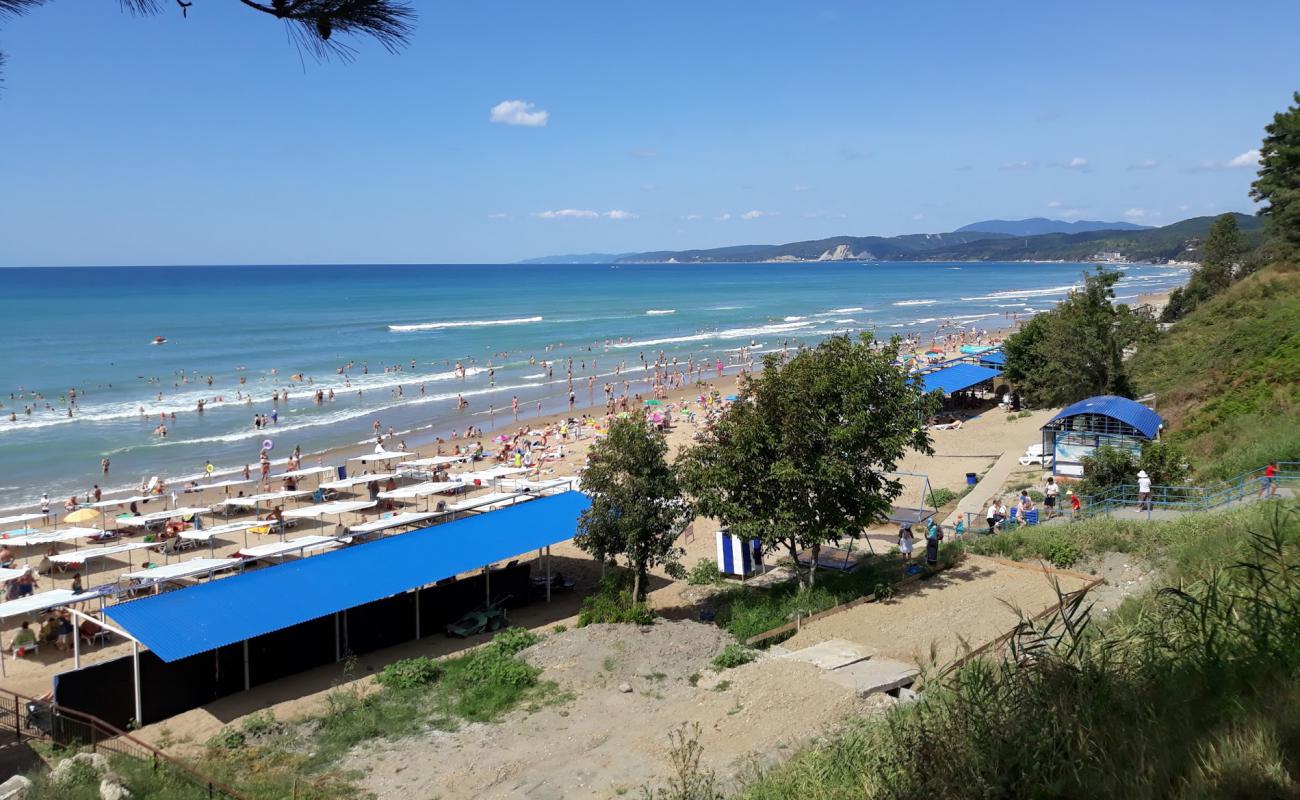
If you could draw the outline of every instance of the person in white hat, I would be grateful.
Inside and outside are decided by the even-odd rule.
[[[1151,481],[1148,475],[1144,470],[1140,470],[1137,475],[1138,479],[1138,511],[1150,510],[1151,486]]]

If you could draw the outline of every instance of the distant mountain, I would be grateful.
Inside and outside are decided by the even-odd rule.
[[[548,256],[526,259],[517,263],[526,264],[609,264],[637,254],[631,253],[616,254],[598,253],[589,253],[587,254],[576,254]]]
[[[1215,217],[1193,218],[1159,228],[1132,226],[1128,229],[1107,229],[1067,232],[1053,232],[1035,235],[963,230],[949,233],[915,234],[892,237],[868,236],[841,236],[776,245],[745,245],[695,250],[547,257],[522,262],[539,264],[580,263],[731,263],[846,261],[1077,261],[1125,259],[1135,261],[1196,260],[1200,243]],[[1262,235],[1262,221],[1254,216],[1235,214],[1240,228],[1249,239],[1258,240]]]
[[[956,233],[971,232],[986,232],[1008,234],[1014,236],[1033,236],[1054,233],[1065,233],[1070,234],[1109,230],[1117,230],[1130,231],[1151,229],[1151,226],[1138,225],[1127,222],[1109,222],[1078,220],[1074,222],[1037,217],[1019,220],[990,220],[973,223],[957,229]]]

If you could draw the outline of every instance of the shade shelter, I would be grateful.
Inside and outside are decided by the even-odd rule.
[[[1100,447],[1106,446],[1118,448],[1139,455],[1144,444],[1157,438],[1163,424],[1161,416],[1152,409],[1133,400],[1121,397],[1108,395],[1089,398],[1075,403],[1064,409],[1041,428],[1043,454],[1052,454],[1052,474],[1075,476],[1083,476],[1082,459],[1093,454]]]
[[[133,642],[133,655],[58,675],[55,679],[55,702],[119,724],[131,719],[147,724],[259,684],[365,652],[437,633],[458,615],[481,604],[486,591],[525,597],[530,593],[529,564],[509,565],[489,573],[484,567],[573,538],[580,513],[590,504],[584,494],[571,492],[422,529],[111,606],[105,611]],[[135,692],[104,691],[104,687],[134,682]]]
[[[973,387],[997,377],[1001,374],[1000,370],[968,363],[957,363],[932,372],[918,375],[915,378],[927,393],[938,389],[946,395]]]

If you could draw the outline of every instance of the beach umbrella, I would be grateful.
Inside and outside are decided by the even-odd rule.
[[[72,512],[64,517],[64,521],[68,523],[80,523],[92,521],[100,517],[100,512],[90,508],[83,508]]]
[[[648,399],[644,401],[644,405],[649,406],[656,406],[660,405],[660,400],[651,398],[653,399]]]

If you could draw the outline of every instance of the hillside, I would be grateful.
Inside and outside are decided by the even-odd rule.
[[[1058,232],[1024,236],[998,232],[963,230],[949,233],[911,234],[892,237],[870,236],[840,236],[775,245],[751,244],[716,248],[673,251],[665,250],[616,255],[596,254],[536,258],[523,263],[723,263],[833,261],[1086,261],[1101,253],[1114,253],[1133,261],[1195,260],[1200,239],[1207,233],[1214,217],[1197,217],[1159,228],[1131,230],[1091,230],[1073,233]],[[1237,214],[1239,226],[1253,243],[1261,237],[1262,223],[1255,217]]]
[[[1272,266],[1242,280],[1189,314],[1152,346],[1140,350],[1133,360],[1134,378],[1139,391],[1157,393],[1158,409],[1165,417],[1173,440],[1183,444],[1201,476],[1226,479],[1271,460],[1300,460],[1300,265]]]
[[[1080,233],[1107,230],[1146,230],[1152,227],[1128,222],[1108,222],[1084,220],[1066,221],[1037,217],[1020,220],[987,220],[970,224],[957,229],[956,233],[971,232],[987,232],[1000,233],[1015,236],[1033,236],[1052,233]]]

